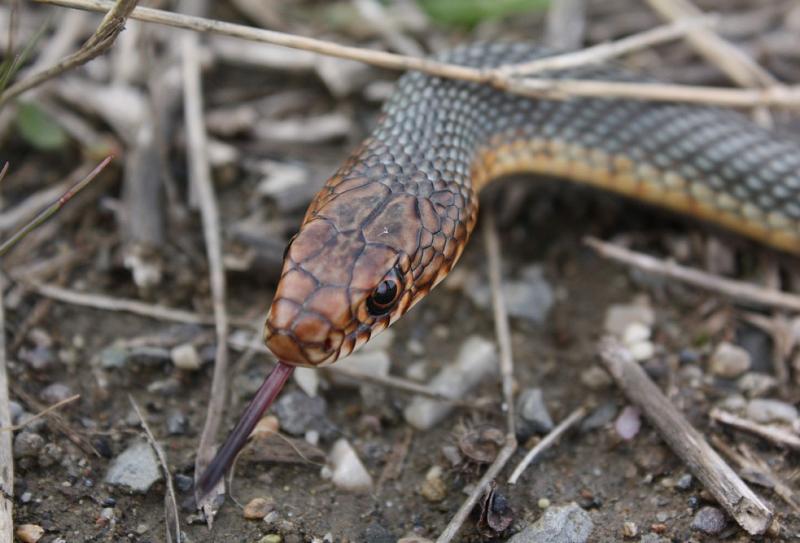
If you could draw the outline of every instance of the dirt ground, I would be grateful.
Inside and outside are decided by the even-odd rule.
[[[37,99],[58,105],[57,125],[72,113],[123,152],[95,186],[5,258],[7,362],[13,400],[33,414],[67,391],[82,396],[58,411],[68,432],[51,421],[30,427],[44,442],[15,461],[14,523],[42,526],[42,541],[165,541],[164,481],[156,482],[146,493],[132,493],[103,481],[111,462],[143,435],[128,398],[135,398],[166,455],[181,503],[191,494],[181,484],[193,476],[195,455],[208,404],[215,348],[213,326],[184,324],[49,300],[23,281],[24,276],[73,291],[127,298],[210,316],[212,308],[201,221],[189,198],[180,104],[163,107],[175,121],[167,128],[166,157],[156,172],[156,204],[132,193],[129,179],[137,165],[126,137],[101,109],[79,109],[68,96],[83,79],[94,89],[108,87],[114,56],[71,76],[72,91],[47,91]],[[736,384],[708,373],[709,355],[722,340],[737,343],[749,351],[755,370],[771,375],[775,356],[772,336],[744,320],[753,309],[736,306],[718,296],[636,272],[602,259],[581,242],[586,234],[622,242],[643,251],[759,283],[777,276],[787,290],[800,287],[792,258],[640,205],[556,181],[521,177],[502,182],[482,196],[482,205],[498,211],[505,277],[514,278],[531,263],[539,264],[556,300],[543,324],[516,317],[511,320],[516,389],[542,388],[547,409],[557,423],[580,405],[613,413],[599,428],[571,430],[512,486],[505,483],[510,466],[497,481],[515,520],[502,534],[478,529],[476,518],[468,520],[457,541],[501,541],[541,516],[544,508],[577,502],[594,522],[589,541],[681,541],[751,541],[729,518],[724,530],[710,537],[691,528],[698,509],[715,503],[695,478],[685,489],[675,484],[689,472],[646,421],[632,440],[621,439],[613,421],[628,402],[616,386],[588,386],[583,376],[597,361],[597,345],[609,307],[642,302],[655,309],[654,356],[644,364],[648,373],[697,428],[731,446],[746,444],[791,488],[797,488],[798,456],[710,421],[710,408],[736,392]],[[490,409],[458,409],[432,431],[412,431],[402,416],[410,395],[383,387],[354,388],[335,385],[325,373],[321,392],[331,429],[317,445],[325,453],[340,436],[351,442],[376,482],[395,450],[409,444],[399,474],[362,495],[343,492],[322,476],[320,462],[238,461],[231,492],[210,530],[195,512],[180,509],[184,542],[268,542],[265,536],[278,533],[284,541],[393,541],[411,534],[435,540],[486,467],[470,460],[454,467],[442,450],[476,427],[504,428],[499,382],[485,382],[466,399],[491,398]],[[260,325],[272,296],[283,245],[297,227],[310,194],[369,131],[393,73],[370,69],[356,89],[337,97],[312,69],[283,69],[235,65],[219,49],[213,49],[204,78],[207,119],[220,154],[236,153],[215,163],[214,177],[222,224],[229,315],[253,324],[232,329],[250,334]],[[422,360],[428,376],[454,359],[467,336],[495,337],[491,309],[477,306],[465,290],[465,274],[486,275],[486,254],[478,230],[453,275],[392,328],[396,334],[388,350],[392,374],[403,377]],[[43,150],[6,123],[0,156],[12,164],[3,188],[3,217],[106,149],[87,149],[70,131],[66,144]],[[784,81],[798,82],[798,56],[775,44],[796,26],[800,8],[796,2],[741,1],[720,4],[733,37]],[[314,2],[299,2],[296,10],[269,1],[285,30],[368,46],[383,39]],[[688,84],[727,84],[726,80],[680,42],[633,55],[627,63]],[[426,50],[478,38],[541,35],[545,16],[542,10],[467,27],[435,27],[429,40],[407,31]],[[643,3],[589,2],[586,36],[590,44],[654,26],[660,21]],[[242,128],[234,114],[238,110],[300,125],[330,113],[345,120],[344,127],[314,141],[283,140]],[[269,357],[230,351],[232,393],[222,427],[228,431],[272,364]],[[791,541],[800,538],[800,516],[768,487],[752,486],[773,508],[781,528],[763,541]],[[284,191],[263,186],[262,178],[276,175],[275,162],[300,170],[304,181]],[[170,347],[194,344],[203,364],[195,371],[177,370],[168,355]],[[51,13],[61,18],[65,9],[21,4],[20,33]],[[269,522],[244,519],[240,505],[260,497],[275,503]],[[419,494],[430,467],[442,466],[443,499],[434,502]],[[211,9],[209,16],[257,25],[226,2]],[[169,35],[132,24],[138,40],[169,44]],[[103,366],[110,347],[129,352],[118,366]],[[771,395],[797,406],[797,374],[786,392]],[[154,46],[147,61],[167,73],[169,63]],[[124,85],[148,90],[142,67]],[[159,280],[147,284],[133,275],[159,268]],[[624,538],[624,523],[636,524],[637,535]],[[515,467],[527,447],[524,442],[508,465]],[[351,4],[336,3],[348,15]],[[98,19],[85,20],[89,32]],[[283,393],[299,390],[292,382]]]

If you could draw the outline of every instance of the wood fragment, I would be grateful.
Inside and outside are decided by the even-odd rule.
[[[716,408],[711,411],[709,415],[711,419],[736,429],[750,433],[765,439],[778,446],[788,448],[796,451],[800,451],[800,436],[788,430],[778,426],[762,424],[757,423],[720,409]]]
[[[636,362],[629,351],[616,339],[607,336],[600,344],[600,357],[609,372],[630,401],[638,406],[677,456],[683,460],[691,471],[724,509],[731,515],[742,528],[752,535],[762,535],[770,525],[773,515],[770,509],[711,447],[705,439],[670,402]]]
[[[592,237],[586,237],[583,242],[596,251],[602,256],[637,268],[646,272],[682,281],[693,286],[712,291],[729,297],[735,300],[753,303],[763,306],[786,309],[796,312],[800,311],[800,296],[714,275],[695,269],[683,266],[671,261],[662,260],[645,254],[636,252]]]
[[[14,470],[12,443],[12,432],[0,430],[0,543],[13,543],[14,539],[13,520]],[[0,284],[0,428],[12,426],[9,402],[9,389],[6,359],[5,313],[3,300],[4,280]]]

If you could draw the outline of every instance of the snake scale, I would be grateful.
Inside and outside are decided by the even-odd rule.
[[[708,221],[787,252],[800,253],[800,142],[759,127],[738,112],[709,107],[600,98],[563,100],[532,99],[498,91],[488,86],[411,72],[403,76],[384,108],[376,128],[313,199],[301,227],[287,248],[282,273],[265,328],[265,342],[284,367],[328,365],[347,355],[402,316],[445,277],[458,260],[475,225],[478,211],[478,192],[489,181],[508,174],[527,172],[586,184]],[[552,54],[526,43],[477,43],[456,48],[437,57],[444,62],[482,68],[521,63]],[[225,471],[268,403],[263,393],[251,402],[246,414],[199,482],[199,493],[206,493]],[[612,66],[594,65],[540,75],[553,78],[642,81],[642,77]],[[268,389],[274,395],[289,375],[290,368]]]

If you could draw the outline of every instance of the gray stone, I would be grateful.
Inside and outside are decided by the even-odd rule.
[[[690,473],[686,473],[680,477],[676,483],[676,488],[683,490],[688,490],[691,486],[693,481],[693,477]]]
[[[528,388],[521,393],[517,401],[517,415],[518,423],[517,432],[523,440],[536,433],[545,433],[550,431],[554,425],[544,400],[542,390],[538,388]]]
[[[22,431],[14,438],[13,445],[13,454],[14,458],[26,458],[37,457],[39,453],[46,443],[43,437],[36,433],[28,431]]]
[[[526,319],[539,324],[545,321],[555,300],[555,296],[552,287],[544,276],[541,266],[537,265],[532,265],[523,269],[518,280],[504,280],[502,287],[506,302],[508,313],[513,316]],[[471,279],[466,289],[467,294],[475,304],[482,308],[487,309],[491,308],[491,291],[487,281],[475,275]]]
[[[671,543],[670,539],[665,538],[653,533],[649,533],[644,535],[640,538],[639,543]]]
[[[372,522],[367,527],[364,533],[364,540],[373,543],[395,543],[396,539],[394,535],[386,528],[376,522]]]
[[[527,527],[509,539],[507,543],[583,543],[587,541],[593,529],[593,523],[588,513],[574,503],[563,506],[553,506],[547,509],[537,522]]]
[[[696,513],[691,525],[692,529],[698,531],[711,535],[719,534],[725,528],[727,521],[725,514],[719,508],[711,506],[707,506],[702,508]]]
[[[182,435],[187,432],[189,424],[188,420],[185,414],[178,410],[171,410],[166,418],[166,424],[168,435]]]
[[[651,307],[643,305],[612,305],[607,312],[605,318],[604,326],[607,331],[621,338],[629,326],[634,323],[639,323],[651,328],[655,321],[655,315]]]
[[[777,379],[769,374],[754,372],[750,372],[741,376],[737,382],[737,388],[746,395],[751,398],[760,397],[774,391],[777,386]]]
[[[44,372],[53,369],[57,363],[57,359],[52,350],[48,347],[43,346],[39,346],[29,350],[21,350],[19,356],[32,370]]]
[[[726,342],[721,342],[712,355],[709,366],[709,370],[712,374],[722,378],[731,379],[738,377],[747,371],[751,365],[751,358],[749,352],[742,348]]]
[[[68,385],[61,383],[53,383],[41,391],[40,396],[41,399],[48,404],[54,404],[64,400],[73,395],[73,391]]]
[[[618,408],[614,402],[606,402],[596,407],[592,411],[580,424],[580,430],[584,432],[602,428],[611,422],[617,416]]]
[[[10,415],[12,425],[18,424],[20,419],[24,413],[24,408],[17,402],[12,400],[8,402]]]
[[[303,436],[308,430],[315,430],[324,436],[332,435],[333,425],[326,417],[327,409],[327,404],[323,397],[310,397],[302,391],[291,391],[280,398],[276,404],[274,410],[280,422],[281,429],[292,435]]]
[[[782,401],[773,399],[754,399],[749,401],[746,410],[746,417],[758,423],[777,423],[792,424],[798,420],[798,410],[792,405]]]
[[[138,441],[131,445],[121,454],[112,461],[105,478],[105,482],[112,485],[126,487],[134,491],[143,493],[147,492],[152,485],[161,479],[161,474],[156,456],[149,444],[143,441]]]

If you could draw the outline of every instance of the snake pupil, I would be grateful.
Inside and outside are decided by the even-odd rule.
[[[398,281],[393,277],[387,277],[374,289],[367,301],[367,307],[370,313],[374,316],[382,315],[390,310],[397,298],[398,292]]]

